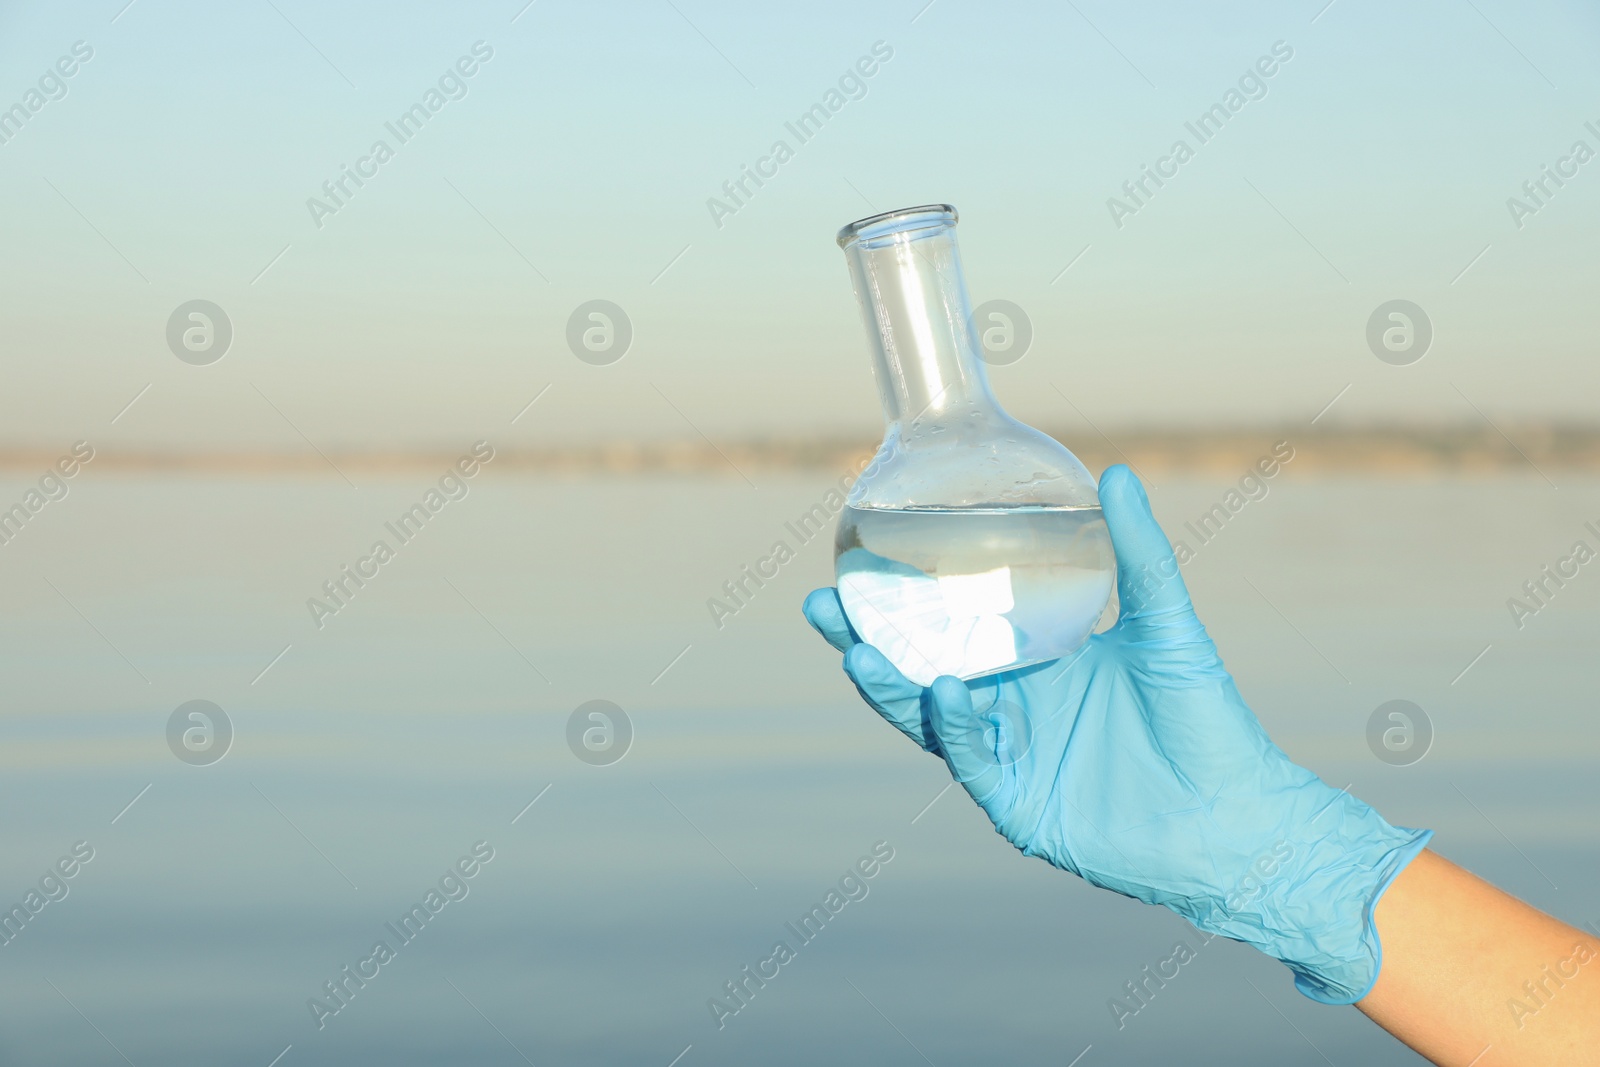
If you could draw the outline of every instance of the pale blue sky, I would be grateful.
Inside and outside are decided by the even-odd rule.
[[[1037,337],[1023,361],[993,372],[997,392],[1019,417],[1050,426],[1081,425],[1054,386],[1100,425],[1304,422],[1347,386],[1327,420],[1476,420],[1464,396],[1505,421],[1593,417],[1598,385],[1592,237],[1600,220],[1600,161],[1591,162],[1518,231],[1506,199],[1600,124],[1600,93],[1591,60],[1600,17],[1584,4],[1446,0],[1395,7],[1366,0],[1198,8],[1177,3],[983,6],[960,0],[783,8],[689,0],[583,5],[554,1],[437,5],[247,0],[227,7],[175,0],[8,6],[0,15],[0,107],[10,106],[78,39],[95,54],[0,151],[4,379],[0,442],[50,447],[87,435],[131,446],[303,449],[301,440],[263,396],[323,448],[695,435],[684,416],[712,437],[876,431],[879,412],[835,229],[869,212],[935,200],[955,203],[973,300],[1008,298],[1029,311]],[[1280,39],[1295,55],[1145,208],[1117,229],[1105,204]],[[480,39],[495,57],[334,216],[315,228],[305,203]],[[879,40],[895,53],[846,106],[719,230],[705,204]],[[1437,330],[1431,352],[1409,368],[1379,363],[1363,341],[1367,315],[1393,297],[1422,304]],[[567,315],[590,298],[615,300],[633,318],[634,347],[614,366],[584,365],[564,345]],[[214,366],[190,367],[166,350],[167,315],[195,297],[218,302],[234,320],[234,347]],[[552,390],[512,429],[508,418],[549,383]],[[109,420],[148,383],[151,388],[113,428]]]

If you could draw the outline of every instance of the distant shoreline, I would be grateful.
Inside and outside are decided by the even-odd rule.
[[[1123,461],[1150,472],[1236,475],[1281,440],[1294,446],[1296,472],[1420,474],[1600,470],[1600,426],[1478,426],[1407,428],[1270,427],[1209,430],[1113,430],[1108,437],[1091,432],[1056,432],[1093,471]],[[626,474],[656,472],[725,474],[734,478],[745,470],[846,470],[876,449],[877,440],[842,437],[822,439],[627,441],[567,446],[498,446],[493,468],[556,473]],[[271,452],[215,452],[118,446],[97,441],[94,471],[267,474],[349,468],[366,471],[430,469],[454,462],[458,449],[373,450],[335,449]],[[54,463],[59,449],[0,448],[0,468],[23,473]]]

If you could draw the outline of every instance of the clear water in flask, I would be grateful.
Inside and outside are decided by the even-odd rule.
[[[836,536],[837,585],[845,612],[860,637],[877,648],[910,680],[925,686],[942,674],[968,679],[1066,656],[1085,643],[1109,602],[1115,571],[1114,554],[1100,507],[1019,506],[885,509],[845,507]]]

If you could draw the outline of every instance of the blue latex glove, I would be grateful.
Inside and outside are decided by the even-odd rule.
[[[1300,992],[1323,1003],[1349,1004],[1364,997],[1378,976],[1382,953],[1371,917],[1379,896],[1433,834],[1391,826],[1366,804],[1291,762],[1272,742],[1242,699],[1193,609],[1171,548],[1136,477],[1120,464],[1105,471],[1099,492],[1118,562],[1119,620],[1071,658],[967,682],[945,675],[926,690],[906,680],[875,648],[857,641],[832,588],[813,591],[803,609],[812,626],[845,655],[844,668],[868,704],[925,750],[938,754],[1012,845],[1104,888],[1173,910],[1203,930],[1250,944],[1290,966]]]

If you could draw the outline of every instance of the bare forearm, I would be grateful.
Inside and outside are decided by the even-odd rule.
[[[1392,884],[1374,913],[1384,955],[1378,982],[1357,1007],[1392,1034],[1441,1067],[1515,1067],[1600,1064],[1600,939],[1553,919],[1433,853],[1423,851]]]

